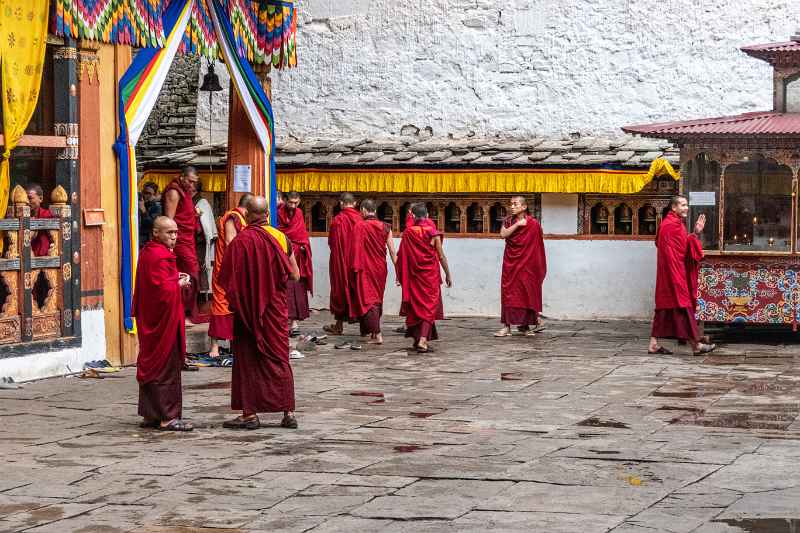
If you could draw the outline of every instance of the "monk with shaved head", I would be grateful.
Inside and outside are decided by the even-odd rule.
[[[323,326],[325,331],[334,335],[341,335],[343,331],[344,321],[351,322],[351,317],[356,314],[350,309],[353,298],[354,286],[350,273],[352,268],[353,248],[353,232],[356,225],[363,220],[361,213],[357,210],[355,197],[350,192],[345,192],[340,197],[340,212],[336,215],[331,223],[328,240],[330,249],[329,269],[330,281],[330,312],[334,315],[335,324]]]
[[[287,236],[268,224],[268,205],[264,197],[254,196],[246,204],[248,225],[229,244],[223,259],[219,280],[234,316],[232,348],[235,357],[232,375],[231,409],[241,411],[241,415],[224,423],[224,427],[232,429],[257,429],[260,425],[258,412],[283,412],[282,427],[297,428],[297,422],[294,416],[295,403],[293,375],[289,360],[289,338],[287,296],[287,282],[299,279],[299,272]]]
[[[225,213],[218,221],[218,236],[215,246],[215,258],[212,276],[212,296],[211,315],[208,333],[211,343],[209,355],[214,358],[219,356],[219,340],[233,340],[233,315],[229,308],[225,293],[219,282],[219,275],[227,246],[246,226],[246,206],[254,195],[246,193],[240,199],[237,207]]]
[[[140,426],[172,431],[192,431],[192,425],[181,420],[182,410],[181,370],[184,362],[185,324],[181,290],[190,283],[190,275],[178,271],[176,257],[173,252],[178,234],[178,226],[173,220],[165,216],[159,216],[154,222],[152,239],[144,246],[139,255],[132,309],[132,314],[136,320],[139,348],[137,364],[137,380],[139,384],[139,402],[138,413],[144,420]]]

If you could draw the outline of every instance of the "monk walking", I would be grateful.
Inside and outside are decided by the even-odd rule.
[[[361,336],[371,336],[369,343],[382,344],[381,321],[384,294],[388,272],[386,258],[387,251],[396,270],[397,259],[394,247],[392,231],[389,226],[377,218],[375,202],[369,198],[361,202],[361,212],[364,219],[356,224],[352,233],[352,288],[350,305],[351,319],[360,320]]]
[[[512,336],[511,327],[516,326],[528,336],[534,336],[536,332],[530,327],[538,324],[538,315],[542,309],[542,284],[546,274],[546,261],[542,230],[539,222],[529,214],[527,203],[524,197],[519,195],[511,198],[510,205],[511,215],[505,219],[499,235],[506,241],[502,267],[501,290],[501,321],[504,327],[494,335],[498,337]]]
[[[183,300],[185,311],[188,316],[196,316],[198,312],[196,299],[198,287],[199,269],[195,241],[195,236],[198,224],[198,216],[192,198],[194,186],[198,181],[195,167],[187,166],[183,170],[180,176],[167,185],[162,198],[164,215],[174,220],[178,227],[178,235],[174,250],[179,271],[189,274],[192,283],[185,287],[183,293]]]
[[[154,222],[152,239],[140,251],[131,313],[136,319],[139,353],[137,363],[137,380],[139,384],[139,399],[138,414],[144,418],[141,426],[171,431],[191,431],[194,426],[181,420],[182,408],[181,371],[184,362],[185,328],[181,289],[189,283],[189,275],[178,271],[173,250],[177,239],[178,229],[174,221],[164,216],[159,216]]]
[[[452,286],[451,276],[447,260],[442,247],[442,236],[426,222],[428,215],[427,209],[424,204],[416,204],[412,210],[415,219],[413,225],[406,228],[402,236],[397,264],[397,275],[402,288],[402,300],[406,315],[406,337],[414,338],[414,347],[418,353],[427,353],[432,351],[427,342],[438,338],[434,321],[444,318],[441,302],[441,277],[440,264],[445,273],[445,281],[447,288]]]
[[[313,293],[313,262],[309,236],[306,227],[303,212],[298,207],[301,201],[300,193],[292,191],[286,194],[285,200],[278,206],[278,229],[285,234],[291,243],[293,253],[299,269],[300,275],[300,280],[289,280],[287,286],[288,308],[288,315],[291,322],[290,329],[291,336],[297,336],[299,332],[299,322],[309,318],[310,314],[308,295]]]
[[[674,196],[665,211],[656,236],[657,256],[657,271],[655,295],[655,312],[648,351],[649,354],[671,354],[671,351],[658,344],[658,338],[670,338],[689,342],[695,355],[701,355],[713,351],[716,345],[702,343],[695,316],[696,311],[698,275],[700,262],[703,258],[702,246],[699,236],[705,227],[705,215],[701,214],[695,224],[693,235],[688,235],[685,225],[689,209],[687,198],[681,196]]]
[[[328,241],[330,249],[329,271],[330,277],[330,311],[336,320],[335,324],[324,326],[325,331],[334,335],[343,335],[343,325],[345,321],[349,321],[352,314],[348,304],[352,298],[351,294],[353,289],[350,275],[353,252],[353,228],[363,219],[360,212],[355,208],[356,202],[354,197],[351,193],[345,192],[340,197],[340,204],[341,210],[331,222]]]
[[[237,207],[225,213],[218,221],[218,237],[215,244],[215,251],[214,266],[212,276],[212,296],[211,315],[208,333],[211,343],[209,357],[219,357],[219,340],[233,340],[233,315],[229,308],[225,293],[219,282],[219,276],[226,248],[230,243],[247,225],[246,218],[246,205],[252,195],[248,193],[241,197]]]
[[[232,374],[231,409],[243,411],[240,417],[225,422],[223,427],[237,429],[257,429],[260,425],[258,412],[283,412],[282,427],[298,428],[293,412],[295,407],[293,374],[289,359],[287,292],[287,280],[299,278],[299,272],[286,236],[268,224],[268,205],[264,197],[256,196],[250,199],[246,207],[248,224],[229,245],[224,256],[219,279],[234,315],[234,332],[232,346],[235,357]]]

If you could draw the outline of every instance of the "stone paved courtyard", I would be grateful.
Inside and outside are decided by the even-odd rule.
[[[647,533],[654,532],[799,531],[800,523],[800,372],[795,362],[800,350],[787,333],[762,333],[746,342],[740,334],[711,357],[693,359],[684,347],[675,357],[646,355],[647,323],[550,321],[538,338],[493,339],[497,320],[455,319],[443,322],[436,354],[407,354],[408,341],[391,332],[386,345],[361,351],[333,350],[333,342],[294,364],[300,430],[267,427],[251,432],[230,432],[220,427],[228,411],[229,369],[209,369],[183,374],[185,415],[199,427],[188,435],[138,429],[137,394],[133,368],[104,379],[57,378],[29,384],[17,391],[1,391],[0,531],[165,532],[390,532],[518,531]],[[319,314],[310,322],[317,330],[327,317]],[[386,319],[385,330],[394,330],[400,319]],[[262,416],[262,423],[277,424],[279,416]]]

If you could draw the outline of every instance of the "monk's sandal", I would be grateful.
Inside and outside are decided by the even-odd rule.
[[[297,421],[295,417],[290,415],[285,415],[281,422],[281,427],[286,428],[293,429],[297,429],[298,425]]]
[[[223,427],[230,429],[237,429],[254,430],[260,428],[260,422],[257,416],[250,418],[244,418],[240,416],[234,419],[223,422]]]

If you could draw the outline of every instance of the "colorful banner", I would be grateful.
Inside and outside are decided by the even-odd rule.
[[[121,204],[121,239],[122,249],[121,282],[123,293],[123,317],[125,329],[133,333],[135,326],[131,314],[131,305],[138,253],[138,198],[135,147],[156,101],[181,42],[191,15],[193,0],[180,0],[172,3],[163,15],[163,25],[168,33],[163,48],[147,48],[140,51],[119,82],[119,112],[120,134],[114,146],[119,162],[119,169]]]
[[[54,7],[51,31],[58,35],[117,44],[128,44],[139,47],[163,47],[165,42],[165,27],[162,15],[176,3],[181,4],[182,0],[54,0]],[[222,4],[231,26],[237,53],[252,62],[270,64],[277,69],[296,66],[296,12],[294,0],[223,0]],[[210,0],[198,0],[193,4],[190,21],[184,31],[180,51],[185,53],[200,54],[209,58],[218,58],[219,48],[209,13]]]
[[[229,72],[232,83],[263,149],[265,160],[264,190],[268,191],[270,208],[271,223],[276,226],[277,205],[274,151],[274,125],[271,104],[259,81],[247,60],[236,53],[236,41],[231,22],[219,0],[207,0],[210,4],[210,12],[223,58]]]
[[[10,2],[0,3],[0,64],[2,84],[0,95],[2,102],[2,121],[4,140],[2,159],[0,163],[0,217],[4,217],[7,209],[10,187],[9,157],[23,135],[36,108],[41,84],[45,54],[49,5],[49,0],[31,0],[14,5]]]

